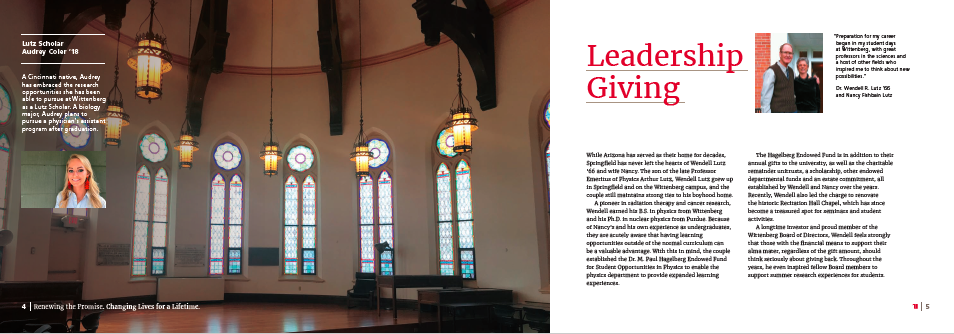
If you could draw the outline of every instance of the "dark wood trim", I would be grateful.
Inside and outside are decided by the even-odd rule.
[[[421,22],[421,30],[424,35],[425,45],[432,46],[440,45],[441,34],[448,36],[460,49],[467,59],[473,71],[477,87],[477,99],[482,110],[494,109],[497,105],[496,90],[494,36],[494,18],[489,7],[484,0],[462,0],[467,8],[461,8],[446,0],[416,0],[412,6]]]
[[[343,135],[343,84],[342,61],[338,22],[335,0],[318,0],[319,14],[319,30],[317,31],[321,71],[327,73],[326,77],[328,82],[330,113],[329,127],[331,136]]]
[[[188,62],[189,78],[186,111],[186,116],[195,136],[200,136],[201,130],[204,99],[212,73],[221,73],[223,70],[229,34],[226,30],[227,22],[228,0],[204,0],[196,29],[192,47],[191,62]]]
[[[129,0],[45,0],[43,34],[77,34],[83,28],[100,16],[106,14],[106,23],[102,25],[109,30],[119,30],[126,12],[126,5]],[[40,75],[54,77],[54,79],[41,79],[41,83],[54,85],[59,83],[60,63],[64,62],[65,54],[54,54],[49,51],[54,49],[66,50],[76,35],[46,35],[41,39],[45,42],[62,42],[60,46],[47,46],[42,48],[47,52],[45,56],[41,58]],[[52,91],[54,87],[41,87],[42,90]]]

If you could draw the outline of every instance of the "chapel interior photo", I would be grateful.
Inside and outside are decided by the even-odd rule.
[[[0,15],[0,87],[0,331],[187,332],[549,332],[550,272],[549,174],[550,0],[7,0]],[[63,189],[66,162],[36,162],[40,151],[73,151],[91,156],[99,195],[109,204],[102,208],[56,208],[51,193]],[[49,104],[25,99],[33,91],[80,90],[93,91],[70,103],[69,115],[37,116],[31,107]],[[55,122],[37,131],[34,120]],[[21,205],[26,203],[50,203],[48,209]],[[31,97],[61,97],[50,93],[34,93]],[[28,46],[30,41],[45,41],[47,46]]]

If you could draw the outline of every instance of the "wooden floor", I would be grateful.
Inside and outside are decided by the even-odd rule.
[[[148,332],[194,332],[198,333],[231,332],[255,332],[259,333],[316,331],[407,324],[415,324],[419,321],[417,310],[399,309],[396,322],[392,317],[391,313],[383,311],[379,318],[376,310],[371,310],[366,307],[349,309],[341,305],[297,303],[272,303],[228,302],[219,304],[200,304],[198,310],[147,310],[127,311],[109,310],[102,315],[98,332],[102,333],[125,332],[135,333]],[[425,313],[423,321],[436,322],[436,317],[432,314]]]

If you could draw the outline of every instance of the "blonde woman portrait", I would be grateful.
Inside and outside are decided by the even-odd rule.
[[[106,200],[100,196],[100,189],[94,177],[94,173],[90,162],[84,155],[74,154],[69,157],[67,163],[64,188],[57,195],[55,208],[106,208]]]

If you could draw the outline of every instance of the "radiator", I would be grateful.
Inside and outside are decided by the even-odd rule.
[[[225,280],[221,278],[215,278],[204,277],[200,278],[159,278],[157,290],[157,302],[191,302],[214,301],[224,301]]]

